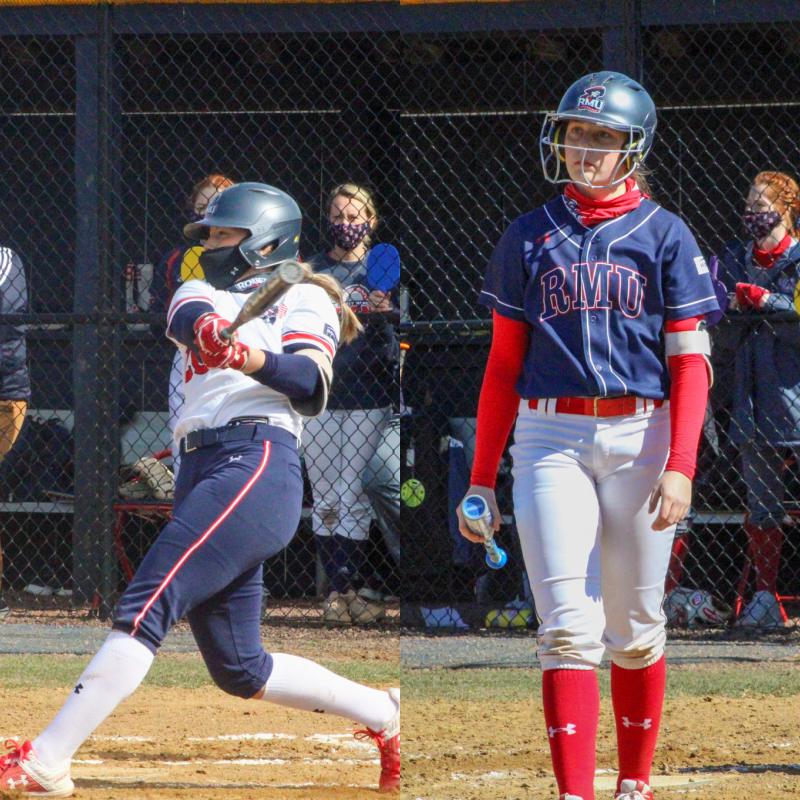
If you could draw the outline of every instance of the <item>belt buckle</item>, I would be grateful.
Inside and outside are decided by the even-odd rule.
[[[189,432],[184,439],[184,443],[183,454],[187,454],[197,449],[196,445],[189,448],[189,439],[192,432]]]
[[[595,396],[593,399],[593,413],[595,417],[599,417],[599,410],[598,405],[599,397]]]

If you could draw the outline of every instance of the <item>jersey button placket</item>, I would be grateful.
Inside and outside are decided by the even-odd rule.
[[[591,332],[588,337],[584,337],[584,345],[586,358],[591,370],[599,377],[602,370],[602,365],[595,365],[592,356],[590,340],[591,340]],[[597,260],[597,255],[590,255],[591,245],[597,242],[597,237],[592,237],[591,231],[587,237],[586,243],[582,252],[582,261],[586,263]],[[586,327],[584,320],[588,320],[590,325],[597,323],[597,315],[591,313],[587,309],[582,312],[581,318],[582,320],[582,327]],[[581,285],[580,281],[582,280],[579,273],[577,289],[577,294],[578,298],[582,297]],[[597,381],[601,396],[605,394],[602,387],[602,380]]]

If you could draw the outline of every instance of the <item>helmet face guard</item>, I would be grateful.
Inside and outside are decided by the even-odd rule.
[[[206,209],[203,219],[185,226],[184,233],[188,238],[207,239],[209,227],[240,228],[246,230],[249,235],[238,244],[238,251],[243,260],[243,273],[252,267],[258,269],[274,268],[284,261],[296,258],[298,254],[302,219],[300,210],[295,201],[286,193],[272,186],[258,183],[241,183],[228,188],[214,196]],[[268,255],[262,255],[260,251],[270,244],[276,245]]]
[[[655,106],[650,96],[641,85],[621,73],[606,71],[585,76],[574,83],[563,96],[557,111],[546,115],[539,141],[541,162],[545,179],[554,184],[571,182],[590,188],[607,188],[621,183],[632,176],[638,165],[644,161],[653,143],[657,123]],[[579,181],[570,177],[565,167],[565,137],[567,125],[572,120],[588,123],[627,133],[627,141],[620,150],[605,150],[593,147],[577,147],[572,149],[584,151]],[[589,183],[585,173],[585,159],[587,151],[598,152],[617,152],[621,157],[609,181],[602,185]]]
[[[621,150],[609,150],[593,147],[578,147],[570,145],[570,149],[584,151],[581,163],[581,181],[571,177],[566,168],[566,145],[564,141],[569,120],[576,118],[556,113],[546,115],[540,138],[540,155],[544,176],[547,181],[554,184],[573,183],[590,188],[609,188],[627,180],[634,172],[646,155],[645,145],[646,133],[643,127],[631,125],[626,128],[616,126],[604,125],[609,128],[626,132],[628,136],[628,140]],[[618,153],[621,157],[609,181],[604,184],[592,184],[585,174],[585,158],[587,152],[600,153]],[[581,121],[588,121],[583,118],[577,118]]]

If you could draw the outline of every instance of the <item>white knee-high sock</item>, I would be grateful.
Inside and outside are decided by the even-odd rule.
[[[42,734],[32,742],[35,754],[44,766],[55,769],[72,756],[95,729],[120,703],[134,692],[146,675],[155,656],[143,643],[122,632],[112,631],[79,679],[74,689],[54,719]]]
[[[375,731],[382,731],[399,710],[388,692],[369,688],[344,678],[307,659],[291,655],[273,653],[273,670],[266,684],[263,700],[281,705],[308,711],[331,713],[356,721]]]

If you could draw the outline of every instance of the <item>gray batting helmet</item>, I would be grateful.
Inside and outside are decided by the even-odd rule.
[[[628,141],[619,152],[624,155],[608,186],[614,185],[627,179],[648,154],[653,142],[657,123],[655,105],[646,90],[638,83],[618,72],[604,71],[585,76],[573,84],[564,95],[556,112],[546,115],[540,139],[540,153],[545,179],[552,183],[565,183],[573,180],[567,175],[561,175],[564,158],[564,138],[568,121],[573,120],[586,121],[628,133]],[[624,164],[625,172],[621,177],[616,174]]]
[[[251,235],[239,244],[238,249],[244,259],[253,267],[260,269],[276,265],[284,261],[297,258],[302,220],[302,216],[298,205],[287,193],[267,184],[248,182],[232,186],[215,195],[208,204],[203,219],[184,226],[184,233],[188,238],[204,240],[208,235],[208,227],[234,227],[247,229]],[[277,246],[265,257],[258,252],[273,241]]]

